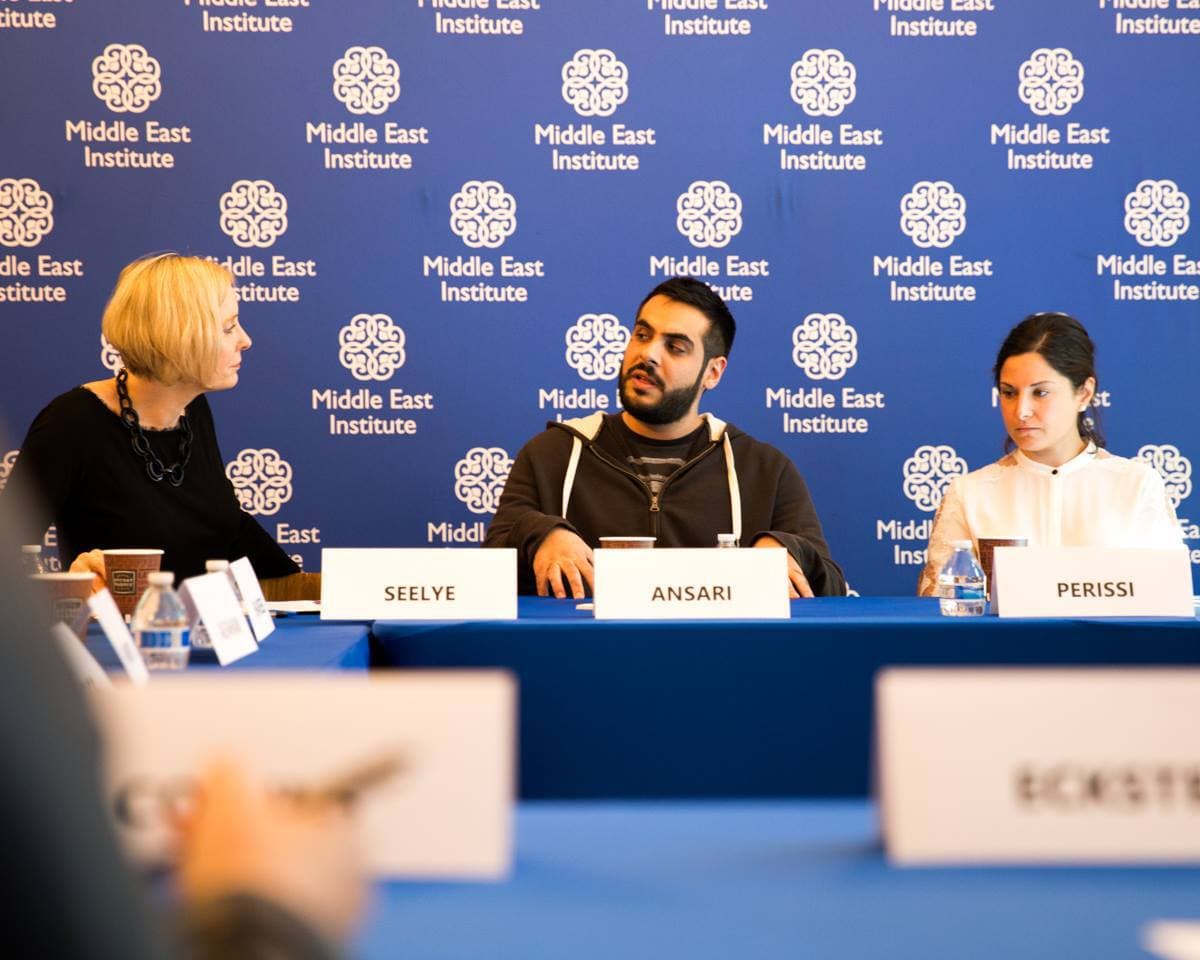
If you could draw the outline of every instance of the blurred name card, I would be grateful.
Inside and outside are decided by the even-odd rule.
[[[230,571],[236,583],[256,641],[260,642],[276,628],[267,606],[258,579],[248,558],[243,557],[230,564]]]
[[[351,806],[369,869],[375,877],[500,879],[510,871],[512,855],[511,821],[514,785],[515,685],[509,675],[498,671],[425,672],[362,677],[269,673],[171,676],[144,688],[123,687],[92,693],[107,746],[106,788],[121,836],[136,859],[153,865],[169,860],[168,814],[189,797],[194,779],[214,757],[229,756],[258,781],[282,792],[308,798],[360,789]]]
[[[1191,570],[1187,551],[1181,547],[1158,548],[1042,547],[996,547],[994,559],[996,609],[1000,617],[1194,617]]]
[[[600,549],[594,552],[596,619],[784,619],[790,617],[786,550],[777,549],[658,548],[648,549]]]
[[[1196,748],[1196,705],[1200,700],[1200,669],[941,669],[895,668],[883,671],[876,680],[878,778],[885,845],[890,859],[899,864],[1104,863],[1200,863],[1200,753]]]
[[[108,590],[104,589],[88,598],[88,605],[100,625],[105,636],[116,653],[132,683],[139,686],[149,684],[149,674],[144,662],[120,611]]]
[[[322,550],[321,620],[391,619],[396,620],[428,620],[515,619],[517,615],[516,549],[465,549],[437,548],[391,549],[327,549]]]
[[[181,585],[180,594],[194,621],[196,616],[202,621],[219,663],[224,666],[257,651],[258,646],[247,622],[229,576],[224,572],[213,572],[186,579]]]

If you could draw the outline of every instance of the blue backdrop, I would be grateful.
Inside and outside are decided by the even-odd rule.
[[[516,449],[549,419],[614,404],[616,364],[635,305],[657,280],[681,271],[700,275],[727,293],[740,328],[727,377],[705,407],[788,452],[808,479],[835,555],[860,593],[911,593],[935,506],[949,477],[998,457],[1004,436],[988,373],[1003,332],[1028,312],[1055,308],[1079,315],[1099,342],[1102,418],[1114,452],[1150,459],[1166,478],[1182,519],[1193,516],[1191,465],[1200,441],[1188,404],[1200,297],[1200,231],[1191,228],[1200,141],[1200,12],[1164,0],[1152,11],[1109,0],[640,0],[124,0],[112,3],[0,1],[0,307],[5,340],[0,484],[28,423],[49,398],[118,362],[100,343],[99,315],[119,268],[137,254],[170,248],[219,258],[238,273],[244,324],[254,338],[237,390],[212,397],[225,459],[245,504],[312,570],[323,546],[471,544],[480,538]]]

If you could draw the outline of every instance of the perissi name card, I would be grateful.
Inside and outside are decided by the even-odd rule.
[[[97,691],[93,700],[106,744],[106,791],[118,830],[130,853],[141,862],[160,863],[171,858],[176,830],[172,817],[179,804],[187,805],[197,778],[214,757],[227,757],[263,786],[316,803],[349,803],[369,872],[376,877],[499,879],[509,872],[512,855],[512,807],[514,791],[516,687],[512,677],[500,671],[388,671],[373,677],[295,672],[175,676],[144,688]]]
[[[420,620],[513,619],[517,617],[516,549],[389,548],[365,549],[328,548],[322,550],[321,618],[330,620],[367,619]]]
[[[997,613],[1002,617],[1112,617],[1131,616],[1194,617],[1192,582],[1188,552],[1182,547],[1148,548],[1052,547],[998,547],[993,557],[994,589]]]
[[[727,549],[703,548],[607,549],[594,550],[595,590],[595,619],[784,619],[790,616],[786,551],[782,549]]]
[[[1195,706],[1200,700],[1200,669],[954,669],[891,668],[880,673],[876,682],[876,730],[881,817],[887,854],[892,861],[907,865],[1030,863],[1200,862],[1200,797],[1196,793]]]

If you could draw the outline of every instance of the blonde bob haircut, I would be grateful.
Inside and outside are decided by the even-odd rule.
[[[218,314],[221,301],[234,279],[225,268],[209,260],[170,252],[145,256],[130,263],[121,272],[103,315],[102,332],[120,354],[129,372],[168,385],[184,382],[205,386],[218,362],[221,331]]]

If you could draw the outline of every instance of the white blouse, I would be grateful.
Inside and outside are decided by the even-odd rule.
[[[988,538],[1027,538],[1030,545],[1053,546],[1157,547],[1181,544],[1181,530],[1160,476],[1147,464],[1113,455],[1092,445],[1071,460],[1055,469],[1030,459],[1018,450],[986,467],[954,479],[946,491],[935,518],[917,594],[924,596],[936,595],[937,574],[953,551],[953,540]]]

